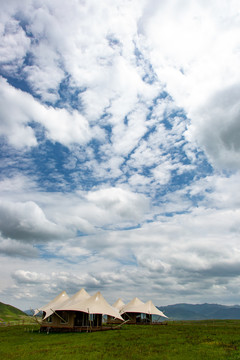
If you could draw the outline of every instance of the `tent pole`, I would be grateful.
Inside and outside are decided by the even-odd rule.
[[[57,315],[64,323],[67,323],[67,321],[62,318],[59,314],[52,309],[49,310],[53,311],[53,313]]]
[[[92,330],[91,321],[90,316],[90,312],[88,307],[88,314],[90,327],[90,333]]]
[[[130,319],[126,320],[120,324],[116,325],[117,326],[112,326],[112,329],[118,328],[122,326],[129,321],[129,320]]]

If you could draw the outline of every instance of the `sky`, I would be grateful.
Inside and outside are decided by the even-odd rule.
[[[109,302],[114,303],[120,296],[125,303],[136,296],[145,301],[152,299],[155,305],[167,305],[181,302],[202,303],[240,304],[240,52],[240,5],[238,0],[101,0],[0,0],[0,158],[0,301],[25,309],[42,306],[64,290],[71,296],[83,287],[91,294],[100,291]]]

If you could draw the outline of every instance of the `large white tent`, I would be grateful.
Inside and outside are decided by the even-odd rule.
[[[121,308],[120,313],[122,315],[126,313],[136,313],[141,314],[156,315],[167,318],[167,316],[161,311],[155,307],[151,300],[150,300],[145,303],[144,303],[139,299],[135,297],[134,299],[127,304]]]
[[[73,311],[77,311],[84,312],[90,314],[103,314],[107,315],[123,320],[118,310],[110,305],[104,298],[102,294],[98,291],[97,293],[90,297],[84,300],[77,301],[73,303],[69,304],[64,304],[58,308],[55,309],[58,310]]]

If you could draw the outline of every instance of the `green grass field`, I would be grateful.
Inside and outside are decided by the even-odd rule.
[[[36,324],[36,321],[32,318],[34,317],[26,316],[28,315],[18,316],[7,315],[5,316],[0,318],[0,326],[7,325],[5,326],[22,325],[27,325]]]
[[[52,359],[66,360],[73,359],[82,359],[84,360],[101,359],[109,360],[114,359],[172,359],[183,360],[192,359],[196,360],[201,359],[205,360],[210,359],[218,360],[225,359],[240,359],[240,320],[222,320],[217,321],[169,322],[167,326],[160,325],[146,326],[124,325],[120,330],[88,333],[57,333],[53,334],[39,333],[39,326],[34,325],[8,326],[0,326],[0,359]]]

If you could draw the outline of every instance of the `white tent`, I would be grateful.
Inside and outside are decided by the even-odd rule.
[[[145,303],[144,303],[140,300],[138,298],[134,298],[134,299],[122,308],[120,312],[121,314],[126,313],[139,313],[153,315],[158,315],[167,318],[163,313],[155,307],[151,300],[150,300]]]
[[[121,301],[123,300],[119,298],[113,305],[113,307],[119,310],[120,311],[125,305],[123,301]]]
[[[66,292],[67,291],[63,291],[52,300],[47,304],[40,308],[35,310],[34,315],[34,316],[41,311],[46,312],[44,313],[49,314],[43,318],[45,318],[49,316],[53,313],[50,309],[54,308],[55,306],[59,306],[67,300],[69,299],[69,297]]]
[[[67,305],[65,310],[74,311],[78,311],[87,313],[92,314],[103,314],[107,315],[123,320],[118,310],[112,307],[104,298],[100,292],[97,292],[97,293],[84,301],[77,302],[68,306]]]

